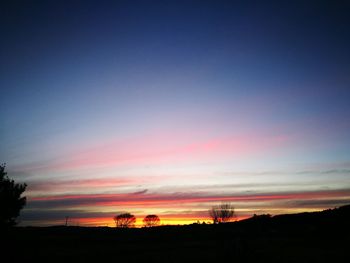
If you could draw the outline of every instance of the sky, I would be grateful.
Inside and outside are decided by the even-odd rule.
[[[93,226],[113,226],[113,216],[125,212],[134,213],[140,226],[143,216],[156,213],[164,224],[186,224],[198,221],[209,221],[208,209],[223,202],[231,203],[235,208],[237,220],[257,214],[278,214],[327,209],[350,203],[350,16],[350,4],[346,1],[0,1],[0,86],[1,92],[0,115],[0,162],[5,163],[9,178],[27,183],[27,204],[19,217],[20,225],[42,226],[63,224],[67,215],[70,225]]]

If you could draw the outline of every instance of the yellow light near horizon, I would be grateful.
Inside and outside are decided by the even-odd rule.
[[[69,223],[69,225],[74,226],[98,227],[115,227],[115,222],[110,218],[78,218],[76,219],[72,219]],[[203,224],[201,223],[205,222],[205,224],[211,224],[212,220],[209,218],[161,218],[160,225],[160,226],[173,225],[187,225],[195,223]],[[136,228],[142,228],[144,225],[141,218],[138,218],[135,225],[133,226]],[[247,218],[245,217],[238,217],[233,220],[237,221]]]

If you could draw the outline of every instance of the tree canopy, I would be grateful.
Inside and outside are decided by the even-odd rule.
[[[222,203],[221,205],[212,207],[209,211],[209,214],[212,219],[214,224],[223,223],[231,221],[235,216],[234,207],[229,203]]]
[[[0,226],[11,226],[17,224],[16,220],[19,215],[21,209],[25,206],[26,202],[26,197],[21,197],[22,193],[26,190],[26,184],[19,184],[14,182],[14,180],[9,179],[5,170],[5,164],[0,165],[0,166]]]
[[[160,224],[160,220],[158,216],[156,215],[147,215],[143,220],[144,226],[148,227],[152,227],[157,226]]]
[[[129,213],[123,213],[118,215],[113,218],[115,222],[116,226],[116,227],[125,228],[133,227],[136,221],[136,217],[133,215]]]

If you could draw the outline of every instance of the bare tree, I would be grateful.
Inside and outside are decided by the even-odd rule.
[[[133,227],[136,221],[136,217],[133,215],[129,213],[124,213],[119,215],[118,215],[113,218],[115,222],[116,226],[117,227],[122,228],[126,228]]]
[[[218,211],[217,207],[213,207],[209,210],[209,214],[211,218],[212,219],[214,224],[220,223],[219,222],[219,209]]]
[[[143,222],[146,228],[147,227],[151,227],[158,226],[160,224],[160,220],[158,216],[156,215],[147,215],[143,220]]]
[[[229,222],[232,221],[235,216],[234,207],[229,203],[222,203],[222,204],[218,206],[214,206],[209,210],[209,214],[212,219],[214,224],[223,223]]]

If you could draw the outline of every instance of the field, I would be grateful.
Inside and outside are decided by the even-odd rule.
[[[267,216],[258,216],[238,222],[214,225],[165,226],[152,228],[128,229],[121,229],[102,227],[91,228],[83,227],[67,227],[61,226],[40,228],[36,227],[19,227],[3,230],[1,252],[4,262],[140,262],[282,262],[348,262],[348,252],[350,241],[350,206],[345,206],[337,209],[314,213],[306,213],[271,217]]]

